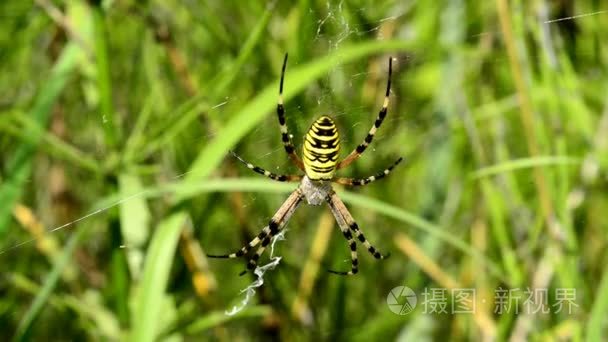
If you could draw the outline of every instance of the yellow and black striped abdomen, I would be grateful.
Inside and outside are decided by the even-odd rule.
[[[312,180],[328,180],[332,178],[334,174],[340,148],[340,141],[337,129],[332,119],[327,116],[322,116],[314,122],[306,135],[303,150],[303,161],[306,175]]]

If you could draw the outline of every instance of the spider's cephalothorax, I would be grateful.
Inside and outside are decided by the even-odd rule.
[[[306,199],[307,203],[311,205],[320,205],[324,203],[328,197],[333,191],[332,187],[330,182],[327,182],[311,180],[308,176],[304,176],[300,184],[300,188],[303,195]]]
[[[278,175],[265,170],[246,161],[232,152],[235,157],[253,171],[277,181],[301,181],[300,185],[289,197],[274,215],[267,226],[251,241],[235,253],[223,255],[209,255],[210,257],[225,258],[234,258],[244,256],[253,248],[260,244],[257,250],[249,259],[247,269],[255,269],[258,260],[272,239],[287,223],[304,198],[310,205],[318,205],[327,202],[344,236],[347,240],[351,254],[351,271],[329,271],[336,274],[351,275],[358,273],[357,240],[377,259],[385,259],[389,254],[383,255],[369,243],[346,207],[331,187],[331,182],[352,186],[362,186],[387,176],[395,166],[401,162],[402,158],[398,158],[390,167],[375,175],[361,179],[334,177],[335,171],[346,167],[358,158],[366,149],[371,142],[377,130],[381,125],[387,113],[391,82],[392,58],[389,58],[388,80],[384,102],[373,125],[362,143],[357,146],[346,158],[338,162],[338,156],[340,149],[340,141],[338,131],[332,119],[327,116],[322,116],[314,122],[306,134],[303,146],[303,160],[296,154],[286,124],[282,94],[284,77],[287,60],[286,53],[283,65],[280,82],[277,110],[283,144],[288,156],[300,170],[304,171],[305,175]]]
[[[314,122],[306,134],[303,146],[303,162],[306,175],[312,180],[331,180],[335,172],[338,156],[340,149],[340,141],[337,129],[332,119],[327,116],[322,116]]]

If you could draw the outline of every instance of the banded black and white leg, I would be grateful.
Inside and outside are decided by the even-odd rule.
[[[391,253],[383,254],[371,244],[365,237],[363,233],[352,216],[348,210],[345,205],[335,193],[330,196],[331,205],[338,209],[344,219],[350,230],[355,236],[357,240],[362,243],[367,250],[372,255],[377,259],[384,259],[389,257]]]
[[[357,247],[356,242],[353,238],[352,233],[340,209],[336,207],[335,203],[332,199],[332,196],[337,198],[337,194],[333,193],[328,196],[327,201],[330,208],[337,222],[339,227],[348,243],[351,255],[351,271],[341,271],[327,270],[331,273],[341,275],[355,275],[358,271],[358,262]]]
[[[248,243],[236,252],[230,254],[220,255],[207,255],[208,257],[215,258],[236,258],[245,256],[250,250],[262,242],[262,247],[252,257],[255,261],[252,268],[255,268],[257,261],[263,252],[266,246],[277,233],[286,225],[297,208],[303,199],[303,194],[299,188],[293,192],[270,220],[268,226],[264,227],[260,233]],[[248,269],[250,269],[251,259],[248,263]]]
[[[298,187],[292,194],[285,203],[274,216],[269,225],[270,229],[269,234],[263,239],[261,244],[256,251],[248,261],[246,270],[245,270],[239,274],[243,275],[248,271],[253,270],[257,267],[257,263],[259,259],[264,252],[268,244],[270,244],[272,240],[285,226],[303,199],[303,195]],[[283,214],[281,211],[289,202],[289,206],[285,208]]]
[[[236,252],[228,254],[220,255],[207,254],[207,257],[214,258],[236,258],[245,256],[250,250],[258,245],[262,239],[264,239],[270,235],[270,228],[273,222],[271,219],[271,225],[264,227],[262,231],[254,238],[244,246]]]
[[[388,176],[393,169],[395,167],[404,159],[400,157],[399,159],[394,162],[391,166],[375,175],[363,179],[345,178],[339,177],[332,180],[333,182],[344,185],[351,186],[362,186],[378,180]]]
[[[289,182],[300,181],[302,178],[302,176],[296,175],[283,175],[275,174],[260,167],[254,165],[248,162],[238,155],[233,151],[230,151],[230,153],[248,168],[257,173],[265,176],[271,179],[278,181],[285,182]]]
[[[289,133],[287,123],[286,125],[285,111],[283,101],[283,90],[284,78],[288,56],[287,52],[285,55],[281,73],[279,96],[277,106],[277,114],[280,126],[281,137],[285,150],[289,157],[292,161],[300,170],[304,171],[304,167],[303,163],[301,159],[295,152],[295,148],[291,140],[291,137]]]
[[[246,269],[239,274],[241,276],[245,274],[249,271],[253,270],[257,267],[257,263],[259,259],[264,252],[266,248],[276,234],[275,232],[275,234],[271,234],[265,238],[264,239],[256,251],[251,257],[248,261]]]
[[[354,161],[359,158],[362,153],[366,150],[368,146],[372,141],[377,131],[380,127],[387,114],[389,102],[389,98],[391,85],[392,63],[392,57],[389,57],[389,64],[387,86],[384,100],[383,105],[373,125],[369,131],[363,142],[356,147],[350,154],[336,165],[336,169],[341,169],[349,165]]]

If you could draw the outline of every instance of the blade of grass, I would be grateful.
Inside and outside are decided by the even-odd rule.
[[[22,143],[16,150],[13,156],[9,158],[5,168],[7,177],[0,186],[0,228],[0,237],[6,233],[14,204],[20,197],[25,183],[30,174],[31,168],[31,161],[43,136],[39,135],[33,136],[31,141]],[[31,110],[29,116],[43,128],[47,125],[51,110],[55,102],[65,87],[68,79],[75,67],[78,59],[82,52],[78,46],[73,43],[69,43],[62,52],[51,72],[51,76],[39,93]]]
[[[186,214],[178,213],[168,217],[159,224],[158,228],[154,234],[146,256],[143,274],[140,282],[141,286],[136,303],[133,319],[133,328],[131,332],[131,340],[139,342],[146,341],[154,341],[159,333],[161,311],[165,296],[165,292],[168,282],[170,269],[172,265],[182,226],[186,220]]]
[[[504,278],[509,278],[509,284],[515,286],[519,286],[523,280],[523,276],[508,229],[506,223],[506,212],[504,202],[500,192],[489,179],[482,179],[480,186],[482,194],[487,206],[489,214],[489,218],[492,223],[490,227],[492,235],[497,242],[500,253],[500,260],[504,266],[504,272],[501,273]]]
[[[379,213],[406,223],[445,242],[455,248],[466,254],[475,258],[485,265],[492,275],[498,279],[504,280],[503,273],[499,267],[480,252],[466,242],[462,239],[453,235],[441,227],[419,217],[402,209],[371,197],[344,191],[337,191],[345,201],[354,205],[373,210]]]
[[[217,101],[218,97],[223,95],[233,82],[240,74],[243,66],[248,59],[252,54],[254,49],[259,42],[264,33],[274,9],[276,2],[272,1],[267,7],[263,15],[260,19],[243,45],[236,60],[221,73],[219,75],[216,79],[208,83],[212,87],[208,90],[213,94],[209,97]]]
[[[29,340],[28,336],[31,331],[32,325],[44,307],[57,284],[63,271],[68,264],[75,249],[80,241],[81,237],[88,231],[88,226],[83,226],[71,235],[70,239],[64,248],[62,253],[53,266],[52,270],[45,279],[42,288],[38,293],[32,304],[24,316],[14,336],[14,341],[24,341]]]
[[[460,238],[453,235],[441,227],[425,220],[422,218],[390,204],[370,197],[338,189],[339,194],[345,201],[354,205],[369,209],[408,224],[433,236],[443,241],[466,254],[478,258],[497,279],[503,279],[502,273],[497,265],[491,261],[481,253]],[[272,181],[258,178],[239,178],[237,179],[218,179],[203,181],[196,184],[190,184],[182,182],[163,185],[146,189],[141,195],[147,198],[161,197],[169,193],[177,193],[191,197],[207,192],[233,192],[237,191],[248,192],[287,193],[293,191],[297,185]],[[100,201],[96,207],[104,208],[123,199],[125,194],[115,194]]]
[[[146,144],[146,138],[145,129],[153,113],[153,107],[159,102],[156,96],[149,95],[146,99],[133,127],[126,140],[122,159],[127,163],[133,159],[133,156],[137,154]]]
[[[405,234],[400,233],[395,236],[395,243],[402,252],[411,259],[427,274],[439,285],[444,288],[452,290],[462,288],[462,284],[447,273],[443,271],[439,264],[430,258],[422,251],[418,245]],[[496,333],[496,327],[494,322],[490,316],[485,312],[481,310],[474,310],[478,305],[474,298],[471,302],[463,302],[462,304],[472,310],[474,319],[479,327],[484,332],[484,336],[495,337]]]
[[[606,336],[605,322],[606,312],[608,312],[608,266],[604,270],[601,281],[598,288],[587,325],[587,333],[586,340],[587,342],[605,340]]]
[[[95,323],[96,332],[108,340],[120,340],[120,328],[119,323],[109,309],[103,305],[100,301],[96,301],[98,293],[93,291],[87,293],[82,297],[65,293],[57,294],[50,294],[46,304],[59,311],[63,311],[68,308],[78,315]],[[10,273],[9,278],[12,286],[27,294],[36,295],[42,291],[42,286],[36,283],[22,274],[16,273]]]
[[[536,156],[538,157],[523,158],[509,161],[478,169],[471,174],[470,178],[475,179],[492,176],[516,170],[524,169],[547,165],[577,165],[582,163],[582,159],[580,158],[569,156]]]
[[[291,305],[291,313],[294,318],[300,321],[301,324],[309,326],[313,325],[313,317],[309,300],[315,284],[319,276],[319,271],[322,269],[320,264],[328,249],[329,243],[331,241],[332,233],[335,229],[335,220],[330,211],[326,209],[321,216],[311,244],[309,249],[310,251],[305,261],[300,278],[297,294]]]
[[[542,153],[539,143],[539,139],[537,135],[537,130],[544,125],[537,125],[534,113],[534,107],[529,95],[531,92],[525,80],[524,71],[519,61],[522,56],[518,50],[518,47],[525,46],[521,40],[523,39],[515,34],[512,22],[515,12],[511,11],[507,0],[496,0],[498,16],[509,62],[511,73],[513,77],[520,105],[520,120],[524,129],[524,133],[529,153],[532,158],[537,157]],[[533,169],[533,174],[536,190],[538,194],[541,206],[543,216],[547,225],[550,224],[554,210],[550,195],[548,182],[545,176],[544,171],[541,167],[537,166]]]
[[[66,160],[80,167],[96,173],[101,172],[101,167],[96,160],[88,156],[83,152],[49,132],[45,131],[41,125],[23,113],[17,112],[14,114],[15,120],[24,126],[15,128],[17,129],[8,133],[18,136],[21,140],[33,142],[31,137],[41,137],[44,142],[40,147],[55,157]]]
[[[201,113],[206,112],[211,108],[209,106],[204,99],[197,99],[197,103],[190,103],[190,100],[184,105],[185,113],[180,113],[181,109],[174,115],[177,119],[167,126],[165,128],[162,133],[145,144],[143,153],[134,154],[136,159],[140,161],[150,156],[155,152],[161,149],[176,138],[183,130],[191,125],[193,121],[199,117]],[[131,160],[127,159],[125,160],[129,161]]]
[[[240,73],[243,66],[253,52],[253,50],[262,36],[271,16],[274,7],[274,3],[269,5],[264,14],[244,44],[235,62],[224,70],[217,78],[207,83],[214,86],[212,88],[201,92],[186,102],[176,111],[175,116],[179,119],[167,129],[164,129],[159,137],[148,142],[145,147],[144,158],[161,148],[187,127],[198,117],[200,113],[208,111],[210,107],[207,102],[215,103],[218,97],[222,95]],[[125,160],[130,160],[131,153],[129,153]]]
[[[109,147],[113,147],[117,146],[120,135],[115,113],[112,102],[112,87],[110,73],[110,68],[108,58],[108,54],[106,34],[105,18],[101,2],[92,5],[92,16],[95,36],[94,40],[95,44],[96,68],[97,83],[100,101],[100,107],[101,121],[105,134],[106,143]]]
[[[143,250],[144,245],[148,239],[150,231],[149,227],[150,217],[150,213],[145,198],[141,197],[137,197],[129,201],[120,204],[120,226],[122,238],[122,242],[127,246],[126,253],[127,261],[131,276],[135,280],[139,279],[143,257]],[[140,178],[134,175],[127,173],[121,173],[118,178],[120,191],[125,194],[139,192],[143,189]]]
[[[252,307],[247,307],[235,315],[228,315],[223,311],[217,311],[211,312],[193,322],[185,328],[186,334],[198,334],[214,327],[216,327],[231,321],[240,319],[249,318],[264,317],[270,314],[272,311],[271,307],[267,306],[250,306]]]

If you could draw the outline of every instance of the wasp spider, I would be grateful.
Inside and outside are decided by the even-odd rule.
[[[287,128],[282,97],[284,76],[287,62],[287,53],[282,68],[277,109],[283,145],[289,157],[300,170],[304,171],[304,175],[280,175],[272,173],[248,162],[232,152],[237,159],[255,172],[277,181],[300,182],[300,186],[292,193],[271,219],[268,225],[251,241],[235,253],[224,255],[208,255],[215,258],[235,258],[247,255],[250,250],[259,245],[256,252],[249,259],[246,269],[251,270],[255,268],[258,260],[273,237],[284,228],[295,211],[305,198],[309,205],[320,205],[327,202],[342,232],[348,243],[351,253],[351,271],[329,271],[329,272],[342,275],[355,275],[358,271],[357,245],[355,239],[359,240],[376,259],[383,259],[389,256],[381,253],[366,240],[363,233],[342,201],[334,191],[331,185],[332,182],[349,186],[360,186],[365,185],[387,176],[395,166],[401,162],[402,158],[397,159],[390,167],[375,175],[362,179],[334,177],[335,170],[347,167],[361,155],[372,141],[375,134],[386,116],[388,107],[391,82],[392,58],[389,58],[388,81],[383,105],[373,125],[362,143],[355,148],[346,158],[338,162],[338,154],[340,150],[340,142],[339,135],[334,122],[329,116],[322,116],[314,122],[305,137],[302,160],[296,153]]]

